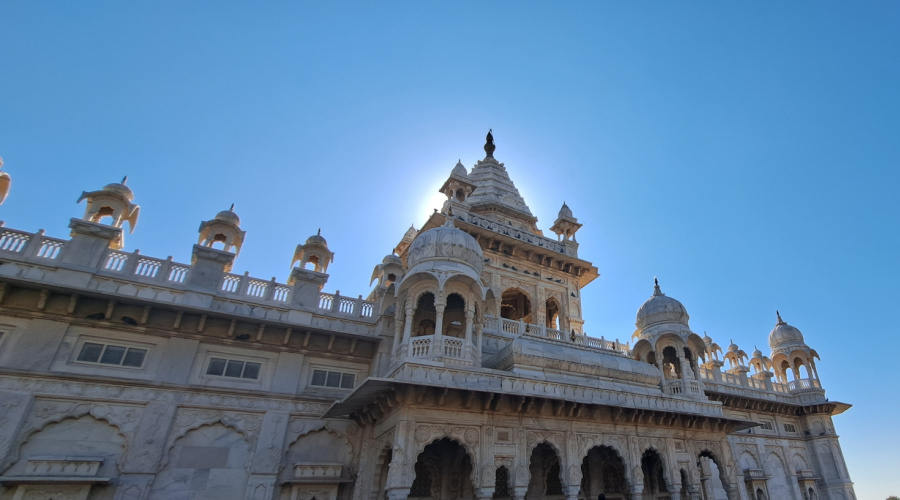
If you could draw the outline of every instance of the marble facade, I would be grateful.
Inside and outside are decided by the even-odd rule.
[[[411,228],[373,270],[374,289],[364,298],[324,292],[333,253],[320,233],[297,247],[286,283],[230,273],[247,234],[232,209],[202,223],[190,265],[125,251],[124,222],[134,231],[140,211],[125,181],[83,194],[85,214],[70,221],[70,240],[0,226],[0,500],[250,499],[254,500],[559,499],[781,500],[856,499],[832,419],[851,406],[827,399],[815,366],[818,355],[779,314],[769,338],[771,355],[747,354],[734,344],[723,350],[709,337],[691,332],[686,308],[656,285],[636,316],[636,329],[629,340],[585,335],[580,291],[599,275],[597,267],[580,257],[575,236],[581,225],[564,203],[547,238],[499,160],[490,133],[484,146],[486,156],[469,170],[457,163],[441,189],[448,201],[420,229]]]

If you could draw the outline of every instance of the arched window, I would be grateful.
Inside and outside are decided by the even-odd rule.
[[[412,326],[414,332],[414,336],[433,335],[435,330],[436,318],[435,297],[430,291],[419,297],[417,303]]]
[[[549,328],[559,330],[561,329],[560,316],[560,306],[555,298],[551,298],[546,301],[546,327]]]
[[[514,288],[503,291],[501,302],[501,317],[506,319],[517,320],[522,320],[527,323],[531,323],[532,313],[531,302],[527,295],[520,290]]]

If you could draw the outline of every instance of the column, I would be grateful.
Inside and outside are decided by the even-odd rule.
[[[403,319],[404,315],[402,309],[398,307],[395,311],[395,333],[392,345],[391,354],[392,356],[396,355],[396,352],[403,334]]]
[[[411,305],[408,305],[406,309],[406,318],[404,326],[403,343],[406,347],[406,352],[409,353],[410,351],[412,323],[413,323],[415,311]]]
[[[443,356],[442,328],[443,326],[443,318],[446,305],[446,299],[442,296],[435,300],[436,315],[435,326],[435,330],[431,346],[431,356]]]

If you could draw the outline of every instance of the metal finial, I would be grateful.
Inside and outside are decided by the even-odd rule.
[[[486,142],[484,146],[485,151],[487,156],[485,157],[493,158],[493,154],[496,148],[492,134],[492,129],[490,129],[486,137]]]
[[[785,323],[782,319],[778,310],[776,310],[777,322],[778,325],[785,324]]]
[[[128,177],[126,176],[128,175],[124,176],[121,182],[122,185],[126,184]]]
[[[655,296],[659,295],[663,295],[659,286],[657,277],[654,277],[654,291],[653,295]]]
[[[321,228],[319,228],[317,232],[317,235],[320,236],[321,236]]]
[[[232,212],[234,212],[234,208],[235,204],[233,203],[232,203],[229,210]]]

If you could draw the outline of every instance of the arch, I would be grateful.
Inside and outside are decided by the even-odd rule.
[[[461,338],[465,336],[465,331],[467,300],[456,291],[447,295],[443,318],[442,331],[444,336]]]
[[[415,302],[415,306],[412,327],[413,337],[418,336],[431,335],[435,333],[437,316],[436,309],[436,298],[434,293],[427,291],[418,296]]]
[[[533,448],[529,457],[529,466],[530,478],[527,488],[526,498],[542,498],[549,495],[562,495],[564,492],[561,474],[562,468],[560,455],[556,447],[546,441],[542,441]]]
[[[779,454],[772,450],[767,457],[767,464],[766,471],[770,477],[767,481],[767,487],[770,497],[774,499],[786,498],[790,498],[792,492],[792,488],[788,481],[788,475],[785,462]]]
[[[290,479],[293,474],[292,464],[321,462],[326,463],[342,463],[347,470],[355,461],[355,450],[348,437],[337,431],[324,426],[298,435],[284,450],[282,463],[286,465],[280,472],[282,480]]]
[[[560,330],[562,326],[561,315],[562,309],[560,304],[556,297],[549,297],[545,303],[545,327],[553,329]]]
[[[707,492],[707,496],[712,500],[726,500],[732,498],[732,488],[727,476],[727,473],[722,460],[712,451],[708,449],[703,449],[698,453],[697,460],[698,469],[700,470],[704,488]]]
[[[802,471],[811,470],[807,461],[800,453],[795,453],[792,458],[793,463],[795,471]]]
[[[646,498],[657,498],[657,496],[668,496],[669,492],[668,486],[670,482],[667,477],[667,471],[661,453],[653,447],[649,447],[643,453],[641,459],[641,470],[643,477],[643,491]]]
[[[678,356],[678,349],[675,347],[670,345],[663,348],[662,352],[663,356],[662,363],[664,376],[667,380],[672,379],[680,379],[682,376],[682,369],[679,357]]]
[[[508,469],[504,464],[496,469],[495,474],[495,486],[492,498],[497,499],[506,499],[512,497],[512,489],[510,486],[510,473]]]
[[[529,294],[520,288],[515,287],[505,289],[501,296],[501,301],[500,314],[502,318],[514,320],[521,320],[527,323],[532,323],[533,313],[532,300]]]
[[[66,416],[46,422],[39,428],[30,433],[21,441],[11,462],[4,475],[23,475],[28,467],[28,459],[35,457],[52,457],[93,456],[104,457],[97,474],[116,478],[128,445],[127,437],[118,426],[108,421],[86,412],[82,414]]]
[[[697,334],[692,332],[687,336],[686,346],[692,350],[698,360],[702,360],[704,362],[708,361],[707,354],[708,349],[703,339]],[[699,361],[697,361],[698,365]]]
[[[211,496],[223,500],[238,500],[243,498],[250,476],[249,466],[252,458],[251,443],[237,429],[219,422],[215,422],[194,428],[186,432],[174,442],[168,453],[166,464],[160,469],[151,485],[148,500],[160,500],[173,498]]]
[[[133,431],[133,427],[129,429],[131,432],[126,432],[126,420],[120,422],[115,408],[100,403],[86,404],[79,403],[72,406],[66,405],[61,409],[57,403],[47,403],[52,406],[37,409],[36,414],[40,415],[46,408],[48,417],[31,420],[21,432],[21,437],[14,448],[14,452],[7,457],[8,463],[12,463],[18,460],[20,450],[32,437],[50,425],[62,422],[68,419],[76,419],[86,416],[90,416],[95,419],[106,423],[115,428],[124,441],[127,448],[131,443],[130,435]],[[124,454],[119,457],[118,466],[121,466],[125,458]]]
[[[425,446],[418,455],[414,467],[415,476],[408,498],[415,498],[428,497],[446,500],[469,498],[474,498],[474,462],[469,450],[457,440],[446,437],[436,439]]]
[[[374,470],[374,475],[372,483],[372,487],[370,493],[370,500],[387,500],[387,493],[386,489],[389,470],[393,455],[393,450],[388,442],[377,452]]]
[[[744,450],[740,456],[739,463],[742,470],[751,469],[760,469],[759,463],[754,454],[748,450]]]
[[[629,484],[626,475],[627,468],[624,460],[618,450],[609,445],[597,445],[587,451],[581,465],[582,474],[581,489],[578,497],[590,499],[597,498],[601,493],[611,499],[628,494]]]

